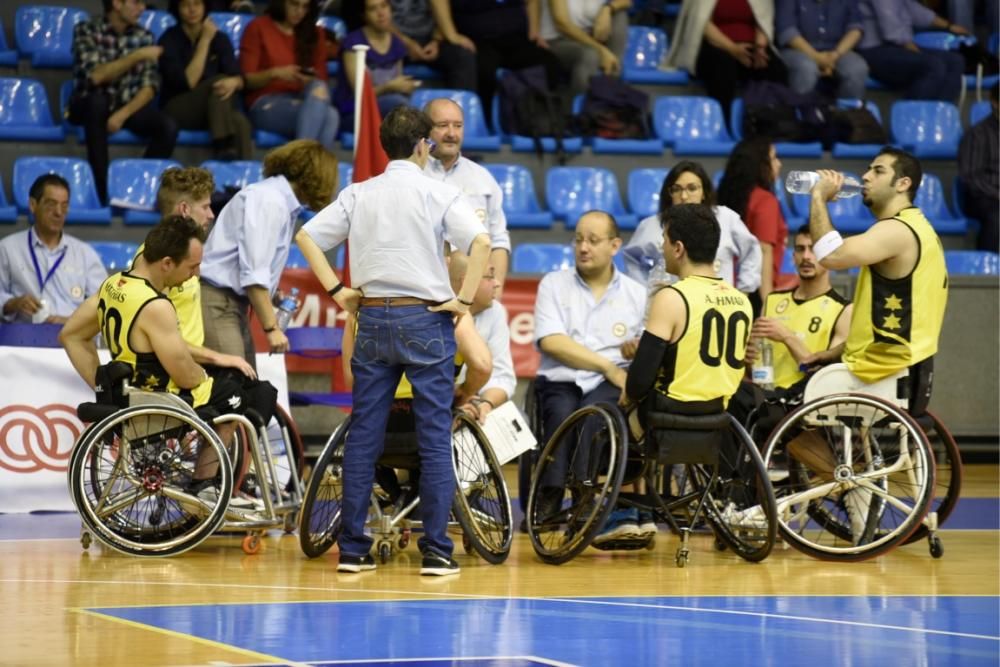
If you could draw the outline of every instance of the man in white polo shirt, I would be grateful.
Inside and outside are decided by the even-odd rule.
[[[383,448],[386,421],[397,385],[404,371],[412,386],[421,469],[419,496],[424,532],[418,543],[423,556],[421,575],[457,574],[460,566],[451,558],[453,544],[446,531],[455,488],[451,436],[455,345],[453,315],[464,316],[469,310],[489,258],[490,244],[486,230],[457,188],[427,178],[422,172],[431,152],[431,121],[423,112],[403,105],[388,113],[380,128],[380,143],[391,161],[382,175],[349,186],[296,234],[296,241],[320,282],[341,308],[358,312],[358,329],[351,365],[354,377],[352,421],[345,448],[339,571],[356,572],[376,569],[369,551],[373,540],[364,533],[376,462]],[[350,272],[356,289],[346,287],[337,277],[323,253],[348,240],[350,244]],[[469,256],[468,272],[457,294],[451,289],[444,253],[444,243]]]

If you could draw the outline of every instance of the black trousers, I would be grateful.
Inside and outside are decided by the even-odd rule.
[[[477,92],[484,106],[484,111],[488,122],[492,117],[492,101],[497,85],[496,72],[499,67],[514,70],[539,65],[545,68],[549,87],[553,90],[558,88],[564,75],[563,67],[556,56],[549,50],[541,47],[527,39],[527,35],[488,40],[476,40]]]
[[[236,95],[224,100],[213,92],[214,83],[225,76],[219,75],[202,81],[189,91],[172,97],[164,107],[164,111],[177,122],[179,128],[187,130],[209,130],[216,150],[229,149],[235,151],[237,158],[243,160],[252,159],[251,125],[247,117],[238,109]]]
[[[731,104],[742,86],[748,81],[763,80],[786,84],[788,80],[788,71],[784,63],[776,53],[770,50],[768,65],[761,69],[746,68],[725,52],[703,41],[696,64],[696,75],[704,84],[708,95],[719,101],[725,118],[728,123],[730,116]]]

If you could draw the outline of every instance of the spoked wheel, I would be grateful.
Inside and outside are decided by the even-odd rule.
[[[561,424],[540,454],[534,470],[528,502],[526,523],[533,548],[545,563],[560,564],[573,558],[587,547],[613,508],[620,490],[626,463],[627,432],[623,416],[616,406],[604,402],[578,409]]]
[[[927,412],[916,420],[926,435],[935,460],[935,479],[934,494],[930,510],[937,513],[937,522],[939,527],[943,525],[953,511],[960,497],[963,475],[963,468],[958,446],[947,427],[933,413]],[[921,523],[914,532],[904,543],[909,544],[929,536],[927,525]],[[937,544],[931,543],[931,552],[936,558],[943,554],[943,548],[937,538]]]
[[[858,561],[884,554],[906,540],[920,524],[928,510],[934,490],[934,458],[923,432],[908,414],[882,399],[862,394],[840,394],[821,398],[794,409],[778,426],[769,441],[765,456],[777,499],[779,529],[784,539],[797,549],[815,557],[832,560]]]
[[[166,556],[178,554],[194,547],[221,525],[232,488],[232,477],[228,457],[216,433],[198,418],[180,409],[167,406],[136,406],[122,410],[96,424],[80,442],[70,470],[70,489],[82,520],[88,530],[109,547],[126,554],[144,556]],[[212,478],[210,485],[196,496],[189,491],[193,479],[204,476]]]
[[[341,520],[343,485],[343,457],[350,419],[343,422],[329,438],[310,477],[303,501],[299,523],[299,539],[302,550],[308,557],[313,558],[323,555],[336,541],[341,529]]]
[[[240,467],[234,469],[243,474],[236,475],[239,482],[238,490],[252,497],[260,497],[265,493],[270,493],[273,504],[286,507],[299,505],[303,496],[302,475],[304,460],[304,447],[294,419],[278,404],[273,418],[267,427],[266,431],[274,468],[273,473],[262,453],[263,470],[258,470],[256,462],[246,446],[249,440],[241,428],[237,430],[242,436],[244,446],[236,449],[243,457]],[[265,444],[260,440],[261,448]]]
[[[453,434],[453,458],[456,480],[456,493],[453,505],[453,511],[472,549],[490,563],[501,564],[508,557],[513,537],[512,512],[508,491],[501,467],[486,437],[476,421],[463,413],[456,416]]]

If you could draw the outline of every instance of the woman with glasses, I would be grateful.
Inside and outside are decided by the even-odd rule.
[[[713,184],[703,167],[697,162],[684,160],[677,164],[667,175],[661,188],[659,213],[642,220],[623,251],[626,262],[626,271],[631,277],[649,286],[650,292],[673,280],[666,274],[662,252],[663,236],[662,221],[671,206],[683,204],[705,204],[712,207],[721,230],[720,240],[715,266],[718,275],[744,293],[750,293],[759,289],[761,278],[761,251],[759,243],[738,215],[728,207],[717,205]]]

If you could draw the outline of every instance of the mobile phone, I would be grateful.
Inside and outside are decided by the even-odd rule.
[[[303,74],[310,76],[314,76],[315,74],[315,68],[310,66],[308,67],[301,67],[300,69]]]

